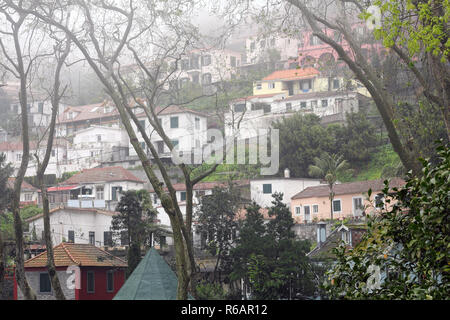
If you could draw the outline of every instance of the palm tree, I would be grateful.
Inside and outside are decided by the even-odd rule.
[[[330,191],[329,200],[330,198],[330,210],[331,220],[333,220],[333,206],[334,194],[333,187],[337,180],[338,176],[349,172],[349,166],[347,161],[340,155],[333,154],[323,153],[320,158],[315,156],[314,161],[314,165],[310,165],[308,170],[310,176],[316,177],[324,179],[327,183],[329,187]]]

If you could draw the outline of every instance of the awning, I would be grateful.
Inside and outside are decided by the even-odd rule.
[[[81,186],[77,185],[72,185],[70,186],[65,186],[51,187],[47,189],[47,192],[51,192],[64,191],[73,190],[81,188]]]

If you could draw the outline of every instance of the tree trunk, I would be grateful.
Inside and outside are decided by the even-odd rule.
[[[1,230],[0,233],[0,299],[1,301],[4,297],[3,296],[4,280],[5,268],[6,267],[4,262],[6,259],[5,260],[4,249],[4,244]]]

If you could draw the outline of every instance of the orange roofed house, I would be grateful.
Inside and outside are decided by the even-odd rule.
[[[370,200],[378,205],[385,205],[381,192],[384,188],[383,178],[378,180],[362,181],[347,183],[336,184],[334,187],[333,214],[333,219],[354,218],[362,217],[364,212],[370,210],[363,210],[371,204],[367,199],[367,193],[370,188],[372,192]],[[329,195],[329,187],[326,185],[315,186],[309,187],[298,193],[291,198],[291,209],[292,215],[296,223],[306,223],[323,220],[330,219],[330,211],[331,209]],[[392,178],[389,184],[390,188],[403,186],[406,182],[399,178]]]
[[[97,247],[87,244],[62,243],[54,248],[54,257],[57,273],[66,299],[71,300],[111,300],[123,285],[125,280],[125,271],[127,267],[127,263],[123,260],[112,255]],[[47,252],[44,252],[24,262],[25,274],[29,284],[37,296],[37,300],[55,300],[54,292],[50,282],[50,278],[47,271]],[[18,286],[17,281],[15,281],[15,300],[23,300],[23,295]]]

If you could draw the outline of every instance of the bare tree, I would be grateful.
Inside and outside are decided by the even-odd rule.
[[[176,267],[178,282],[177,299],[186,299],[191,278],[196,270],[192,244],[192,230],[193,186],[216,169],[217,164],[197,176],[192,177],[190,168],[183,163],[179,165],[184,175],[186,187],[186,215],[184,219],[178,204],[175,191],[164,166],[143,127],[139,123],[129,103],[131,99],[144,111],[152,126],[172,151],[174,146],[157,120],[156,99],[160,91],[169,80],[171,72],[160,78],[163,60],[157,58],[153,69],[148,66],[148,48],[140,48],[137,44],[148,44],[151,38],[153,48],[167,57],[174,53],[177,60],[183,52],[176,50],[180,44],[184,43],[180,48],[188,48],[194,39],[195,31],[191,26],[186,15],[191,9],[195,1],[164,2],[156,1],[131,1],[116,5],[106,1],[79,1],[69,3],[65,1],[54,1],[50,3],[35,0],[29,8],[18,7],[13,1],[6,1],[16,10],[20,10],[25,14],[31,14],[45,23],[53,26],[64,32],[79,51],[98,77],[119,112],[122,123],[139,158],[146,174],[171,222],[175,247]],[[128,62],[134,61],[150,83],[144,98],[146,103],[142,102],[120,74],[120,66],[123,61]],[[162,183],[156,176],[154,167],[138,140],[132,120],[144,139],[163,178]],[[68,26],[60,22],[61,15],[75,14],[81,23]],[[163,39],[168,40],[156,46]]]
[[[386,127],[391,144],[399,156],[404,166],[415,174],[421,175],[421,165],[417,158],[421,147],[411,138],[404,139],[397,123],[396,112],[396,106],[400,102],[396,92],[390,89],[384,76],[371,62],[364,51],[363,38],[354,28],[366,23],[358,17],[364,14],[373,1],[343,0],[317,1],[303,0],[269,1],[260,4],[250,0],[235,0],[224,11],[224,15],[235,17],[235,12],[245,10],[249,16],[264,24],[264,28],[274,30],[281,30],[289,34],[295,34],[307,30],[311,30],[313,35],[335,50],[340,60],[352,71],[355,76],[368,90],[374,101]],[[429,53],[423,55],[423,66],[420,70],[405,49],[394,44],[387,54],[396,56],[399,63],[403,62],[403,71],[413,75],[413,81],[421,96],[426,98],[429,102],[438,106],[447,129],[447,134],[450,138],[449,111],[449,77],[448,56],[447,63],[439,62],[439,58]],[[370,42],[375,43],[372,32],[364,35],[365,40],[371,38]],[[333,34],[341,34],[343,41],[336,41]],[[429,78],[424,75],[424,68],[430,63],[427,73]],[[410,18],[405,15],[404,19]],[[382,47],[381,42],[377,44]]]
[[[51,235],[49,202],[47,188],[45,184],[44,177],[51,155],[54,141],[56,120],[59,108],[61,98],[63,95],[66,88],[62,90],[60,89],[61,85],[60,79],[61,71],[68,55],[70,52],[70,40],[62,41],[56,38],[55,39],[55,47],[56,67],[53,78],[53,86],[49,93],[51,99],[52,111],[50,124],[48,128],[47,140],[42,162],[39,156],[39,145],[36,149],[36,153],[34,154],[37,164],[37,180],[41,193],[43,208],[44,231],[44,235],[47,251],[47,268],[55,294],[56,299],[61,300],[66,300],[57,274],[54,260],[53,247]]]

